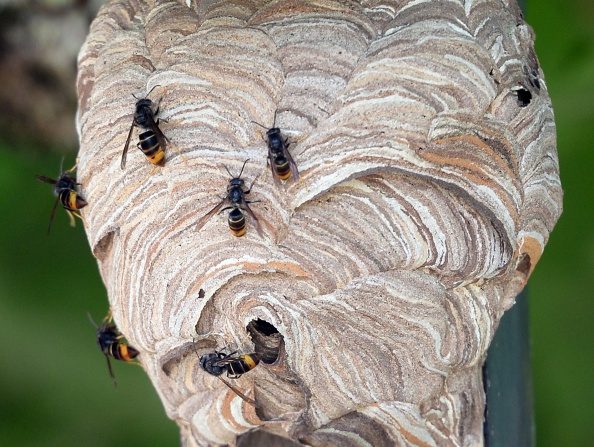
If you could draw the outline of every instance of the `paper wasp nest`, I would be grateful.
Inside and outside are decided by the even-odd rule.
[[[184,446],[237,444],[250,429],[272,432],[312,446],[481,446],[484,402],[480,370],[502,313],[511,306],[538,260],[562,208],[553,114],[546,87],[533,50],[533,36],[514,1],[228,1],[120,0],[107,3],[98,15],[80,55],[78,76],[80,152],[78,180],[89,205],[82,212],[92,251],[97,258],[117,325],[136,349],[170,416],[180,425]],[[232,383],[257,402],[255,408],[199,367],[199,355],[225,348],[251,353],[269,338],[282,342],[276,355]],[[134,129],[126,169],[120,170],[120,157],[132,120],[136,100],[154,88],[148,97],[160,105],[160,127],[170,140],[164,168],[153,168],[136,146],[138,131]],[[248,185],[257,177],[249,198],[264,230],[260,237],[249,218],[245,237],[233,237],[227,225],[227,211],[212,217],[199,232],[195,223],[225,195],[230,173],[236,174],[248,158],[243,177]],[[300,181],[275,185],[267,162],[266,131],[253,122],[282,129],[301,175]]]

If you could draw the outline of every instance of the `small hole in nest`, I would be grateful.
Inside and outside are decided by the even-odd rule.
[[[280,350],[284,340],[282,336],[273,324],[261,319],[256,319],[251,321],[250,321],[246,328],[250,335],[255,346],[255,351],[260,357],[262,362],[269,364],[275,363],[278,358]]]
[[[531,260],[530,256],[526,253],[524,253],[521,257],[517,264],[516,269],[516,270],[525,275],[529,275],[528,274],[531,268]]]
[[[116,231],[114,230],[109,232],[102,236],[100,240],[96,243],[92,250],[94,255],[99,261],[103,262],[111,253],[112,248],[114,240],[114,236],[116,235]]]
[[[532,100],[532,95],[529,90],[528,90],[524,88],[521,88],[515,91],[518,101],[520,107],[525,107],[530,104],[531,98]]]

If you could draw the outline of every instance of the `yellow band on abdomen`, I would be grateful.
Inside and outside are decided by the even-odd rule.
[[[68,197],[68,205],[70,209],[75,210],[77,209],[77,193],[73,191],[70,191]]]
[[[165,155],[164,151],[161,149],[159,149],[156,153],[149,157],[148,157],[150,162],[155,165],[159,165],[163,160]]]
[[[248,365],[250,369],[254,368],[256,365],[256,364],[251,356],[247,355],[244,355],[242,359]]]
[[[127,345],[123,344],[122,343],[119,347],[121,359],[126,361],[130,361],[131,359],[129,355],[128,349]]]

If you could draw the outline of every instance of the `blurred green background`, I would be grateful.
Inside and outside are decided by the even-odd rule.
[[[71,165],[75,155],[66,149],[3,141],[0,136],[0,201],[3,214],[0,237],[0,446],[171,446],[179,444],[177,427],[166,416],[157,396],[141,368],[114,362],[119,387],[114,388],[108,375],[104,359],[96,347],[94,329],[86,318],[87,310],[99,321],[107,310],[105,291],[81,226],[71,230],[64,212],[59,209],[51,236],[46,236],[47,221],[52,203],[51,187],[34,181],[34,174],[57,175],[61,157],[67,153],[66,165]],[[537,51],[555,109],[562,180],[565,192],[563,214],[529,284],[537,446],[592,446],[594,442],[594,380],[593,332],[594,265],[594,1],[545,0],[528,2],[527,19],[537,34]]]
[[[561,177],[564,193],[564,211],[531,278],[528,291],[531,309],[531,324],[537,447],[555,446],[590,447],[594,445],[594,191],[594,3],[590,0],[545,0],[541,1],[528,1],[527,20],[536,31],[536,51],[544,71],[556,118]]]

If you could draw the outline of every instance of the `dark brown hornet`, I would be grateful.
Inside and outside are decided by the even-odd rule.
[[[112,318],[110,311],[98,326],[89,314],[89,318],[97,330],[96,335],[97,343],[106,359],[110,376],[113,380],[115,386],[116,384],[115,377],[112,368],[110,358],[126,362],[132,362],[138,356],[139,352],[128,344],[123,336],[117,328]]]
[[[137,100],[132,124],[129,131],[122,155],[121,164],[121,169],[125,168],[128,149],[134,127],[138,127],[144,130],[139,136],[139,140],[137,146],[154,166],[163,166],[165,159],[165,153],[166,145],[169,140],[159,128],[159,119],[154,118],[160,113],[158,104],[153,111],[154,103],[146,97],[138,99],[134,96]],[[156,85],[146,94],[148,95],[159,85]]]
[[[237,351],[227,354],[222,351],[217,351],[203,355],[200,359],[200,366],[208,373],[215,376],[219,376],[226,372],[228,378],[235,379],[255,368],[259,364],[260,358],[256,353],[237,355]]]
[[[267,130],[266,134],[268,150],[268,159],[274,180],[278,184],[280,180],[288,180],[291,176],[293,181],[299,180],[299,173],[296,165],[288,149],[289,146],[288,139],[283,137],[281,130],[277,127],[273,127]],[[266,127],[254,121],[252,122],[266,129]],[[275,123],[276,121],[276,112],[275,114]]]
[[[233,176],[226,166],[225,168],[231,177],[227,189],[227,194],[220,202],[199,220],[196,227],[196,231],[199,231],[214,214],[227,210],[231,210],[228,216],[228,224],[231,231],[235,236],[240,237],[246,233],[246,221],[244,211],[248,213],[259,234],[262,235],[261,228],[258,219],[249,206],[250,203],[255,203],[259,201],[246,200],[245,196],[250,193],[252,187],[256,179],[255,179],[247,190],[244,189],[245,183],[241,176],[248,160],[247,159],[244,163],[238,176]],[[228,204],[228,206],[223,207],[224,204]]]
[[[68,170],[62,172],[57,180],[44,176],[39,175],[35,177],[40,181],[54,185],[54,193],[57,197],[51,212],[48,228],[49,235],[55,215],[55,213],[58,203],[61,203],[63,207],[66,211],[70,219],[70,225],[75,226],[75,216],[81,218],[78,210],[82,209],[89,203],[78,193],[78,184],[72,174],[76,166]]]
[[[255,406],[255,401],[247,397],[236,388],[219,376],[226,372],[228,378],[236,379],[255,368],[260,363],[260,357],[255,353],[237,355],[237,351],[227,354],[221,351],[205,354],[200,357],[200,365],[203,370],[212,375],[217,377],[245,401]]]

